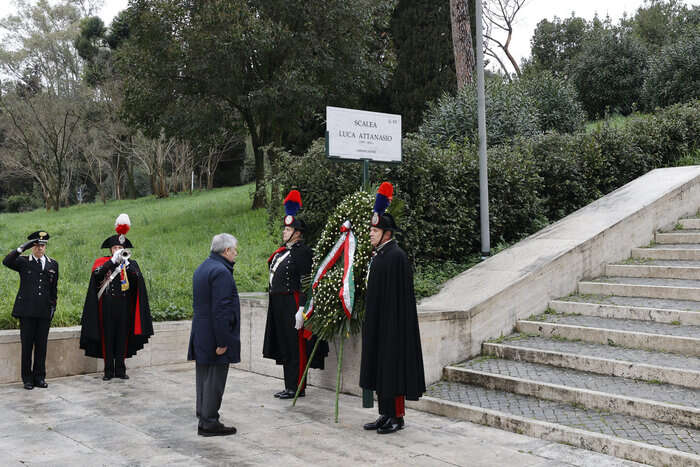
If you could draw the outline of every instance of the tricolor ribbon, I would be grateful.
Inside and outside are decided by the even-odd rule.
[[[357,241],[352,229],[350,221],[346,220],[341,227],[341,236],[321,263],[314,277],[312,284],[312,296],[309,302],[304,318],[307,319],[313,314],[314,308],[313,292],[317,287],[320,281],[335,264],[342,255],[344,264],[344,268],[342,284],[339,295],[343,309],[348,319],[351,319],[354,302],[354,294],[355,290],[354,277],[354,258],[357,245]]]

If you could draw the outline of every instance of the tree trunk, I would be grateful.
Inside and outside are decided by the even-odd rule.
[[[256,187],[253,199],[252,209],[264,208],[266,204],[265,171],[265,155],[262,149],[264,142],[264,136],[262,128],[258,128],[251,114],[246,109],[239,109],[246,122],[251,137],[251,141],[255,158],[255,181]]]
[[[473,46],[468,2],[472,0],[450,0],[453,48],[455,57],[455,64],[458,90],[462,89],[465,85],[473,83],[473,73],[475,62]]]

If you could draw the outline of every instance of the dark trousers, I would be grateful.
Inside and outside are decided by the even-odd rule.
[[[105,351],[104,370],[105,375],[110,376],[122,376],[126,373],[125,360],[127,329],[128,301],[127,297],[110,297],[110,303],[106,306],[103,302],[103,318]]]
[[[295,300],[293,295],[271,295],[270,299],[275,301],[275,306],[273,309],[273,325],[275,328],[275,335],[277,339],[277,347],[280,351],[283,357],[283,364],[285,385],[285,389],[291,391],[296,391],[303,370],[300,371],[300,354],[299,331],[295,329],[295,314],[297,310]]]
[[[405,415],[405,396],[383,397],[378,394],[378,407],[380,415],[387,415],[387,416],[400,418]]]
[[[31,318],[20,318],[20,325],[21,353],[21,372],[23,383],[34,383],[39,381],[45,379],[46,373],[45,364],[48,338],[50,323],[51,319]],[[34,352],[34,359],[32,368],[32,349]]]
[[[219,410],[221,405],[229,368],[229,364],[204,364],[196,363],[196,414],[199,419],[199,427],[205,429],[212,429],[220,425],[219,418]]]

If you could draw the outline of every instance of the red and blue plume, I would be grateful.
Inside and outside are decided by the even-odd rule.
[[[383,214],[389,205],[393,197],[393,185],[388,182],[383,182],[380,186],[378,190],[375,198],[375,202],[373,211],[379,214]]]
[[[302,205],[302,202],[300,192],[297,190],[291,190],[283,201],[286,215],[296,216]]]

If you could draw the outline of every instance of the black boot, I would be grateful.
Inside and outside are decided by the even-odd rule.
[[[386,434],[393,433],[400,430],[404,427],[404,422],[403,417],[391,417],[385,424],[377,429],[377,433],[382,434]]]
[[[381,415],[373,422],[367,423],[362,427],[366,430],[376,430],[386,424],[387,422],[390,418],[388,415]]]

